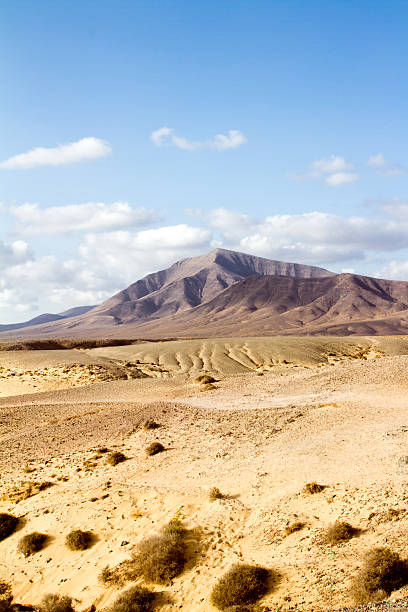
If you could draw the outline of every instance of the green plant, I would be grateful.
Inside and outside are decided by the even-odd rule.
[[[161,443],[157,442],[152,442],[146,449],[146,455],[151,456],[159,453],[165,451],[165,448]]]
[[[136,585],[123,592],[115,601],[109,610],[109,612],[148,612],[153,610],[153,602],[155,598],[155,593],[141,586]]]
[[[122,452],[118,451],[114,451],[109,454],[107,458],[107,463],[110,465],[115,466],[120,463],[125,461],[127,458]]]
[[[308,483],[306,484],[304,488],[304,492],[310,494],[314,494],[318,493],[322,491],[326,488],[326,485],[322,485],[317,483],[313,481],[314,482]]]
[[[256,603],[267,591],[271,575],[270,571],[262,567],[243,564],[235,564],[231,568],[217,583],[214,587],[211,594],[211,601],[214,606],[221,610],[226,610],[233,606],[237,606]]]
[[[66,537],[65,543],[67,547],[71,550],[83,550],[87,549],[92,545],[93,535],[90,531],[83,531],[78,529],[70,532]]]
[[[306,526],[306,522],[296,521],[286,526],[285,530],[285,534],[288,535],[301,530]]]
[[[210,501],[214,501],[218,499],[224,499],[225,497],[225,495],[216,487],[212,487],[209,492],[209,499]]]
[[[355,577],[352,582],[351,591],[356,603],[367,603],[373,601],[379,601],[390,595],[392,591],[396,590],[408,583],[408,562],[400,558],[398,554],[385,547],[378,547],[368,551],[365,556],[362,568]]]
[[[186,530],[182,523],[179,519],[175,518],[174,518],[163,528],[162,532],[165,534],[176,535],[180,537],[184,537],[186,533]]]
[[[354,527],[346,522],[341,522],[337,521],[328,527],[324,535],[324,542],[331,544],[335,544],[347,541],[360,533],[359,529]]]
[[[40,612],[74,612],[74,609],[72,605],[72,598],[62,595],[52,594],[48,594],[44,596],[40,605]]]
[[[22,553],[24,556],[28,556],[42,550],[45,544],[47,539],[47,535],[38,532],[34,532],[24,536],[24,537],[20,539],[18,546],[18,551]]]
[[[19,519],[12,515],[5,513],[0,513],[0,541],[2,541],[13,533],[14,533],[18,525]]]

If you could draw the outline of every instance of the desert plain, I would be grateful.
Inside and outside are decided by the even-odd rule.
[[[0,579],[10,584],[16,602],[37,605],[47,592],[72,596],[76,610],[106,609],[130,583],[106,586],[97,578],[105,567],[113,568],[130,558],[133,547],[144,538],[156,534],[176,516],[187,529],[188,553],[183,572],[167,585],[145,585],[158,593],[157,610],[213,611],[210,595],[215,582],[235,563],[257,564],[275,571],[275,580],[259,604],[262,610],[328,611],[354,606],[349,585],[361,566],[365,551],[382,545],[408,559],[408,337],[288,337],[177,340],[54,350],[8,350],[5,344],[0,352],[0,462],[1,474],[0,511],[20,518],[17,531],[0,542]],[[347,521],[360,532],[346,542],[327,544],[325,530],[336,521]],[[48,535],[46,546],[35,554],[23,557],[17,546],[22,536],[35,531]],[[65,545],[65,535],[74,528],[93,532],[92,546],[82,551],[70,551]],[[115,466],[108,463],[106,450],[122,452],[127,459]],[[159,441],[166,450],[152,456],[146,455],[146,446]],[[391,601],[405,601],[408,586],[391,594]],[[324,486],[315,494],[304,492],[305,484],[314,482]],[[202,373],[214,378],[214,383],[196,382]],[[404,610],[407,604],[391,603],[387,609]],[[209,493],[216,486],[223,496],[214,500]],[[149,430],[143,425],[153,420],[159,427]]]

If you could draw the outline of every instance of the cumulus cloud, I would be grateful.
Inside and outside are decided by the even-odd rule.
[[[13,265],[26,261],[30,258],[32,254],[27,243],[22,240],[17,240],[11,243],[7,243],[0,240],[0,270]]]
[[[76,163],[85,160],[94,159],[106,156],[112,151],[110,144],[103,140],[93,137],[88,137],[74,142],[68,143],[49,148],[42,147],[38,147],[24,153],[13,156],[0,163],[0,168],[5,169],[26,169],[41,166],[56,166]]]
[[[182,136],[178,136],[174,133],[174,129],[166,127],[162,127],[152,132],[150,137],[153,143],[158,147],[172,145],[184,150],[191,151],[197,151],[205,149],[213,149],[219,151],[238,148],[247,142],[247,140],[243,133],[238,130],[230,130],[225,134],[216,134],[211,140],[205,141],[192,141]]]
[[[376,276],[381,278],[385,278],[393,280],[397,280],[408,281],[408,260],[398,260],[394,259],[390,261],[376,272]]]
[[[331,186],[336,186],[357,181],[359,177],[358,173],[342,172],[338,172],[331,174],[325,178],[326,183]]]
[[[376,173],[385,176],[393,176],[401,174],[405,172],[404,168],[398,164],[391,162],[386,159],[382,153],[379,153],[375,155],[371,155],[368,159],[367,166],[376,168]]]
[[[226,247],[276,259],[321,265],[351,260],[363,260],[367,251],[392,251],[408,247],[408,223],[404,225],[393,220],[385,221],[367,219],[362,217],[342,217],[328,213],[316,212],[292,215],[272,215],[258,221],[240,213],[220,208],[206,214],[207,223],[219,231],[220,242]]]
[[[28,203],[18,206],[10,207],[9,212],[18,220],[19,230],[27,234],[57,234],[75,231],[90,231],[95,232],[111,230],[123,227],[131,227],[147,225],[157,220],[160,216],[154,211],[139,207],[133,208],[128,202],[116,202],[109,204],[98,202],[90,202],[81,204],[40,208],[37,204]]]
[[[311,162],[311,163],[306,171],[301,173],[289,174],[289,178],[293,180],[320,179],[324,179],[329,186],[338,186],[346,183],[350,183],[359,179],[359,175],[354,172],[348,172],[354,168],[354,165],[347,161],[344,157],[332,155],[328,158],[324,158]]]

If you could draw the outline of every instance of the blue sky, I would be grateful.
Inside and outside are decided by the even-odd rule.
[[[408,132],[406,61],[408,54],[408,4],[404,1],[236,1],[92,1],[4,0],[0,28],[0,68],[3,86],[0,101],[0,323],[13,322],[47,311],[58,312],[69,306],[98,302],[147,273],[168,266],[178,259],[203,253],[218,245],[272,258],[315,264],[330,268],[408,280],[408,163],[406,147]]]

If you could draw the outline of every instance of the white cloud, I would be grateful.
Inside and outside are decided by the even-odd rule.
[[[357,181],[359,177],[358,173],[340,172],[336,172],[338,173],[331,174],[325,178],[326,183],[331,186],[336,186]]]
[[[41,147],[35,148],[28,152],[16,155],[0,163],[0,168],[5,169],[25,169],[47,165],[56,166],[80,162],[80,161],[99,158],[108,155],[112,150],[110,144],[105,141],[98,138],[88,137],[75,142],[68,143],[49,148]]]
[[[393,280],[397,280],[408,281],[408,260],[397,260],[393,259],[380,269],[376,272],[376,276],[381,278],[385,278]]]
[[[404,168],[398,164],[388,161],[381,152],[375,155],[371,155],[368,159],[367,164],[369,167],[373,167],[377,169],[377,174],[388,176],[393,176],[401,174],[405,172]]]
[[[123,227],[131,227],[147,225],[157,220],[160,216],[154,211],[142,207],[132,208],[128,202],[116,202],[109,204],[98,202],[91,202],[76,205],[58,206],[41,208],[36,204],[27,203],[19,206],[13,206],[8,210],[17,220],[19,224],[19,230],[27,234],[56,234],[77,231],[90,231],[95,232],[111,230]]]
[[[157,146],[163,146],[166,142],[168,137],[174,130],[165,126],[161,128],[152,132],[150,137],[153,143]]]
[[[348,183],[354,182],[359,179],[359,175],[348,171],[354,169],[354,165],[347,161],[344,157],[332,155],[328,158],[323,158],[312,162],[309,166],[308,170],[302,173],[289,174],[288,176],[293,180],[318,179],[324,179],[329,186],[336,186]]]
[[[345,158],[340,156],[331,155],[329,158],[325,158],[312,162],[311,167],[320,173],[344,172],[344,171],[352,169],[353,165],[345,160]]]
[[[26,261],[32,256],[31,252],[27,243],[21,240],[17,240],[11,243],[6,243],[0,240],[0,269]]]
[[[152,132],[150,137],[153,143],[159,147],[171,144],[181,149],[191,151],[197,151],[205,149],[214,149],[220,151],[237,148],[248,142],[246,138],[239,130],[230,130],[225,134],[216,134],[211,140],[205,141],[191,141],[184,137],[175,135],[173,128],[163,127]]]

